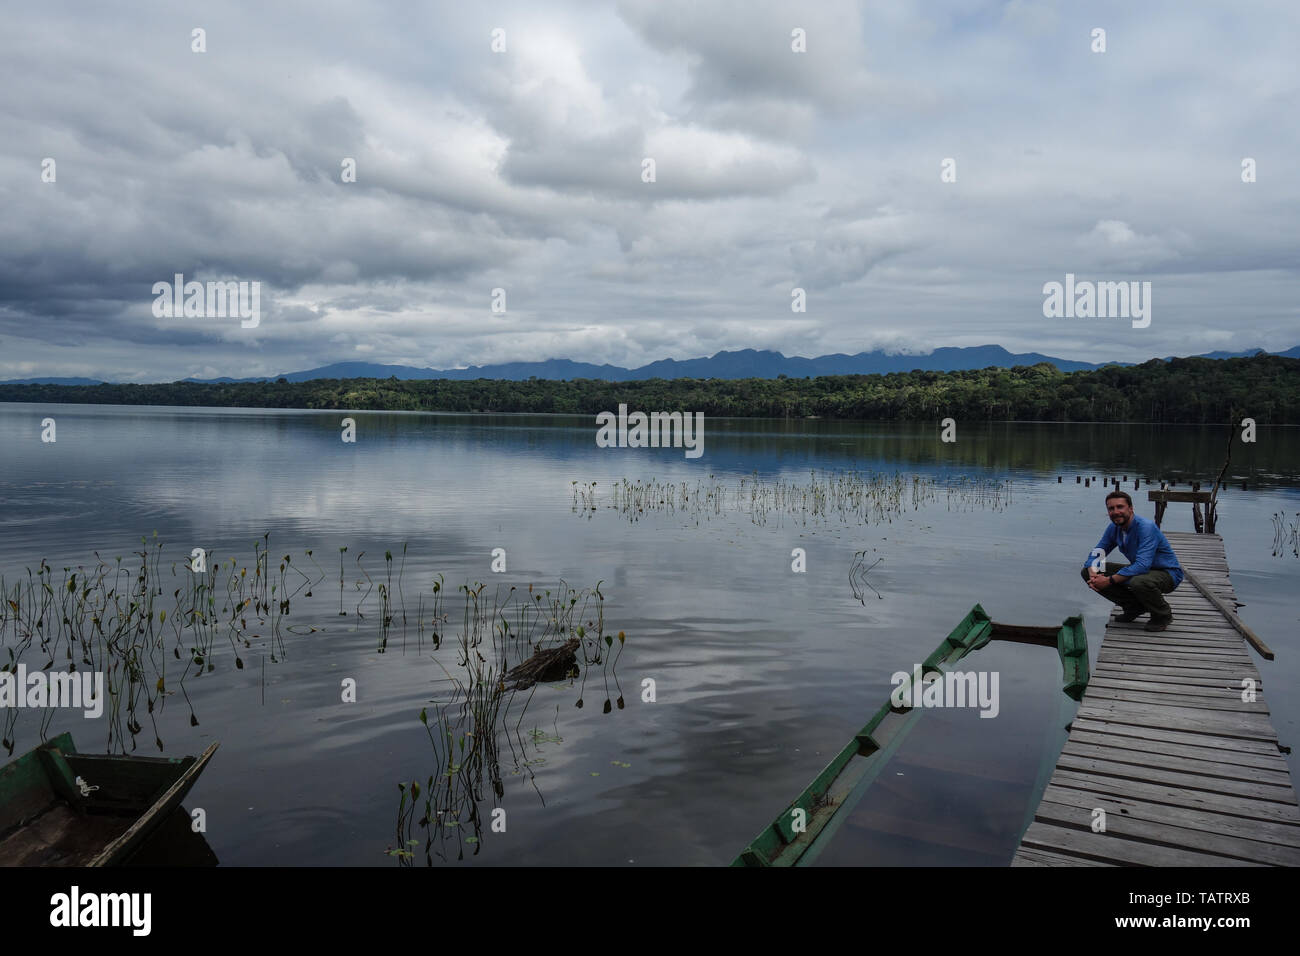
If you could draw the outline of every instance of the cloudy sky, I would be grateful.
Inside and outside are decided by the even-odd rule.
[[[0,52],[0,379],[60,374],[133,381],[270,374],[351,360],[443,367],[560,357],[630,366],[739,348],[768,348],[799,355],[985,344],[1093,361],[1300,344],[1300,70],[1295,66],[1300,7],[1290,0],[1210,5],[1034,0],[933,0],[906,2],[645,0],[457,4],[256,1],[206,4],[54,2],[8,6]],[[1078,279],[1152,282],[1152,322],[1043,317],[1044,282]],[[244,329],[238,317],[156,317],[153,283],[184,279],[261,282],[260,324]],[[791,311],[793,288],[806,289],[807,312]],[[1243,183],[1243,159],[1255,159],[1257,182]],[[505,313],[492,312],[493,289],[505,289]],[[944,159],[955,159],[956,182],[942,182]],[[355,159],[356,182],[342,182],[345,159]]]

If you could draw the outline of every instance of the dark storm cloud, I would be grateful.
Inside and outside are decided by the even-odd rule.
[[[445,366],[557,356],[627,365],[760,346],[798,354],[991,342],[1089,360],[1298,343],[1296,256],[1300,192],[1290,171],[1297,149],[1296,8],[1278,1],[1247,17],[1207,17],[1176,3],[1074,5],[1043,0],[799,4],[630,0],[611,5],[579,1],[553,5],[231,4],[206,12],[152,7],[22,6],[8,12],[0,46],[0,270],[0,378],[58,374],[162,381],[191,375],[270,374],[351,359]],[[1156,312],[1147,330],[1044,320],[1041,287],[1069,272],[1099,280],[1152,279]],[[188,279],[261,281],[263,320],[253,329],[231,320],[155,317],[152,286],[180,272]],[[807,289],[808,313],[790,313],[792,287]],[[489,312],[494,287],[508,291],[507,314]],[[1106,27],[1108,51],[1091,53],[1091,29]],[[1258,161],[1258,183],[1241,182],[1242,158]],[[207,29],[207,53],[190,51],[194,27]],[[956,159],[957,182],[940,182],[942,159]],[[57,182],[41,182],[43,158],[57,160]],[[344,159],[356,160],[357,182],[340,181]],[[807,53],[790,49],[794,29],[804,30]],[[655,159],[655,182],[642,181],[644,159]],[[499,27],[507,49],[490,49]]]

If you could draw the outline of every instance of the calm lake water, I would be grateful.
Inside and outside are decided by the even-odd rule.
[[[206,669],[178,684],[183,663],[171,658],[163,706],[146,719],[135,752],[176,754],[197,753],[215,739],[221,748],[185,803],[206,813],[208,843],[223,864],[398,865],[385,848],[410,845],[415,865],[474,864],[726,864],[794,797],[890,694],[890,675],[923,660],[977,602],[1002,623],[1050,625],[1084,612],[1094,661],[1110,605],[1084,587],[1077,573],[1106,525],[1103,488],[1075,484],[1075,475],[1127,477],[1138,513],[1151,516],[1147,480],[1212,481],[1223,461],[1224,428],[1000,424],[960,426],[956,444],[940,443],[938,427],[709,419],[702,458],[688,460],[681,449],[599,449],[589,417],[356,413],[357,442],[343,443],[338,412],[0,404],[0,570],[8,587],[43,559],[55,570],[130,557],[156,531],[169,567],[199,548],[248,568],[268,532],[273,565],[285,554],[315,581],[307,549],[324,573],[309,599],[299,593],[277,643],[263,626],[248,646],[216,641]],[[982,720],[975,709],[928,712],[820,860],[820,864],[1007,864],[1075,706],[1063,696],[1055,650],[996,641],[958,666],[1000,674],[1000,716]],[[456,665],[457,585],[483,581],[488,595],[561,585],[581,590],[602,581],[606,632],[627,634],[579,683],[539,685],[525,709],[519,694],[498,745],[501,796],[484,777],[478,836],[446,826],[434,834],[417,825],[398,836],[398,784],[444,771],[418,715],[443,700]],[[1236,444],[1219,517],[1243,617],[1274,647],[1276,662],[1257,661],[1281,741],[1300,740],[1296,587],[1300,557],[1273,554],[1274,513],[1300,516],[1300,430],[1263,427],[1255,445]],[[885,516],[756,514],[734,505],[741,481],[798,486],[834,471],[932,480],[934,497]],[[610,493],[622,479],[727,489],[727,502],[622,511]],[[409,624],[378,651],[379,596],[365,593],[364,574],[383,582],[386,549],[399,561],[406,544],[401,590]],[[449,641],[435,653],[413,623],[439,572],[446,582]],[[80,750],[107,749],[107,722],[59,710],[48,732],[72,731]],[[16,755],[40,741],[40,712],[10,713]],[[1190,505],[1170,505],[1166,530],[1191,531]],[[873,565],[855,595],[849,575],[858,551]],[[594,510],[575,504],[573,483],[594,483]],[[339,549],[344,546],[345,611],[339,615]],[[41,442],[41,419],[56,419],[57,442]],[[807,573],[792,573],[792,549],[805,549]],[[489,829],[489,813],[504,808],[505,833]],[[342,701],[343,680],[356,681],[356,702]],[[506,572],[491,570],[496,548],[505,549]],[[654,680],[655,701],[642,700],[645,680]],[[28,647],[29,668],[47,660]]]

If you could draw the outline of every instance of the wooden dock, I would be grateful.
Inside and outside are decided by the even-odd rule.
[[[1013,859],[1012,866],[1203,866],[1300,865],[1300,806],[1265,701],[1263,683],[1243,637],[1189,580],[1166,597],[1176,618],[1165,632],[1145,632],[1145,617],[1131,624],[1117,623],[1118,607],[1108,622],[1096,666],[1049,784]],[[1230,608],[1236,607],[1223,542],[1219,534],[1165,533],[1181,563]],[[1104,820],[1104,833],[1093,829]]]

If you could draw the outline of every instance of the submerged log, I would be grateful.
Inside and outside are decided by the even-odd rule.
[[[539,682],[550,682],[564,680],[579,673],[576,656],[576,651],[579,645],[579,638],[571,638],[562,645],[548,649],[535,651],[534,655],[508,672],[502,680],[507,689],[520,690],[526,689]]]

